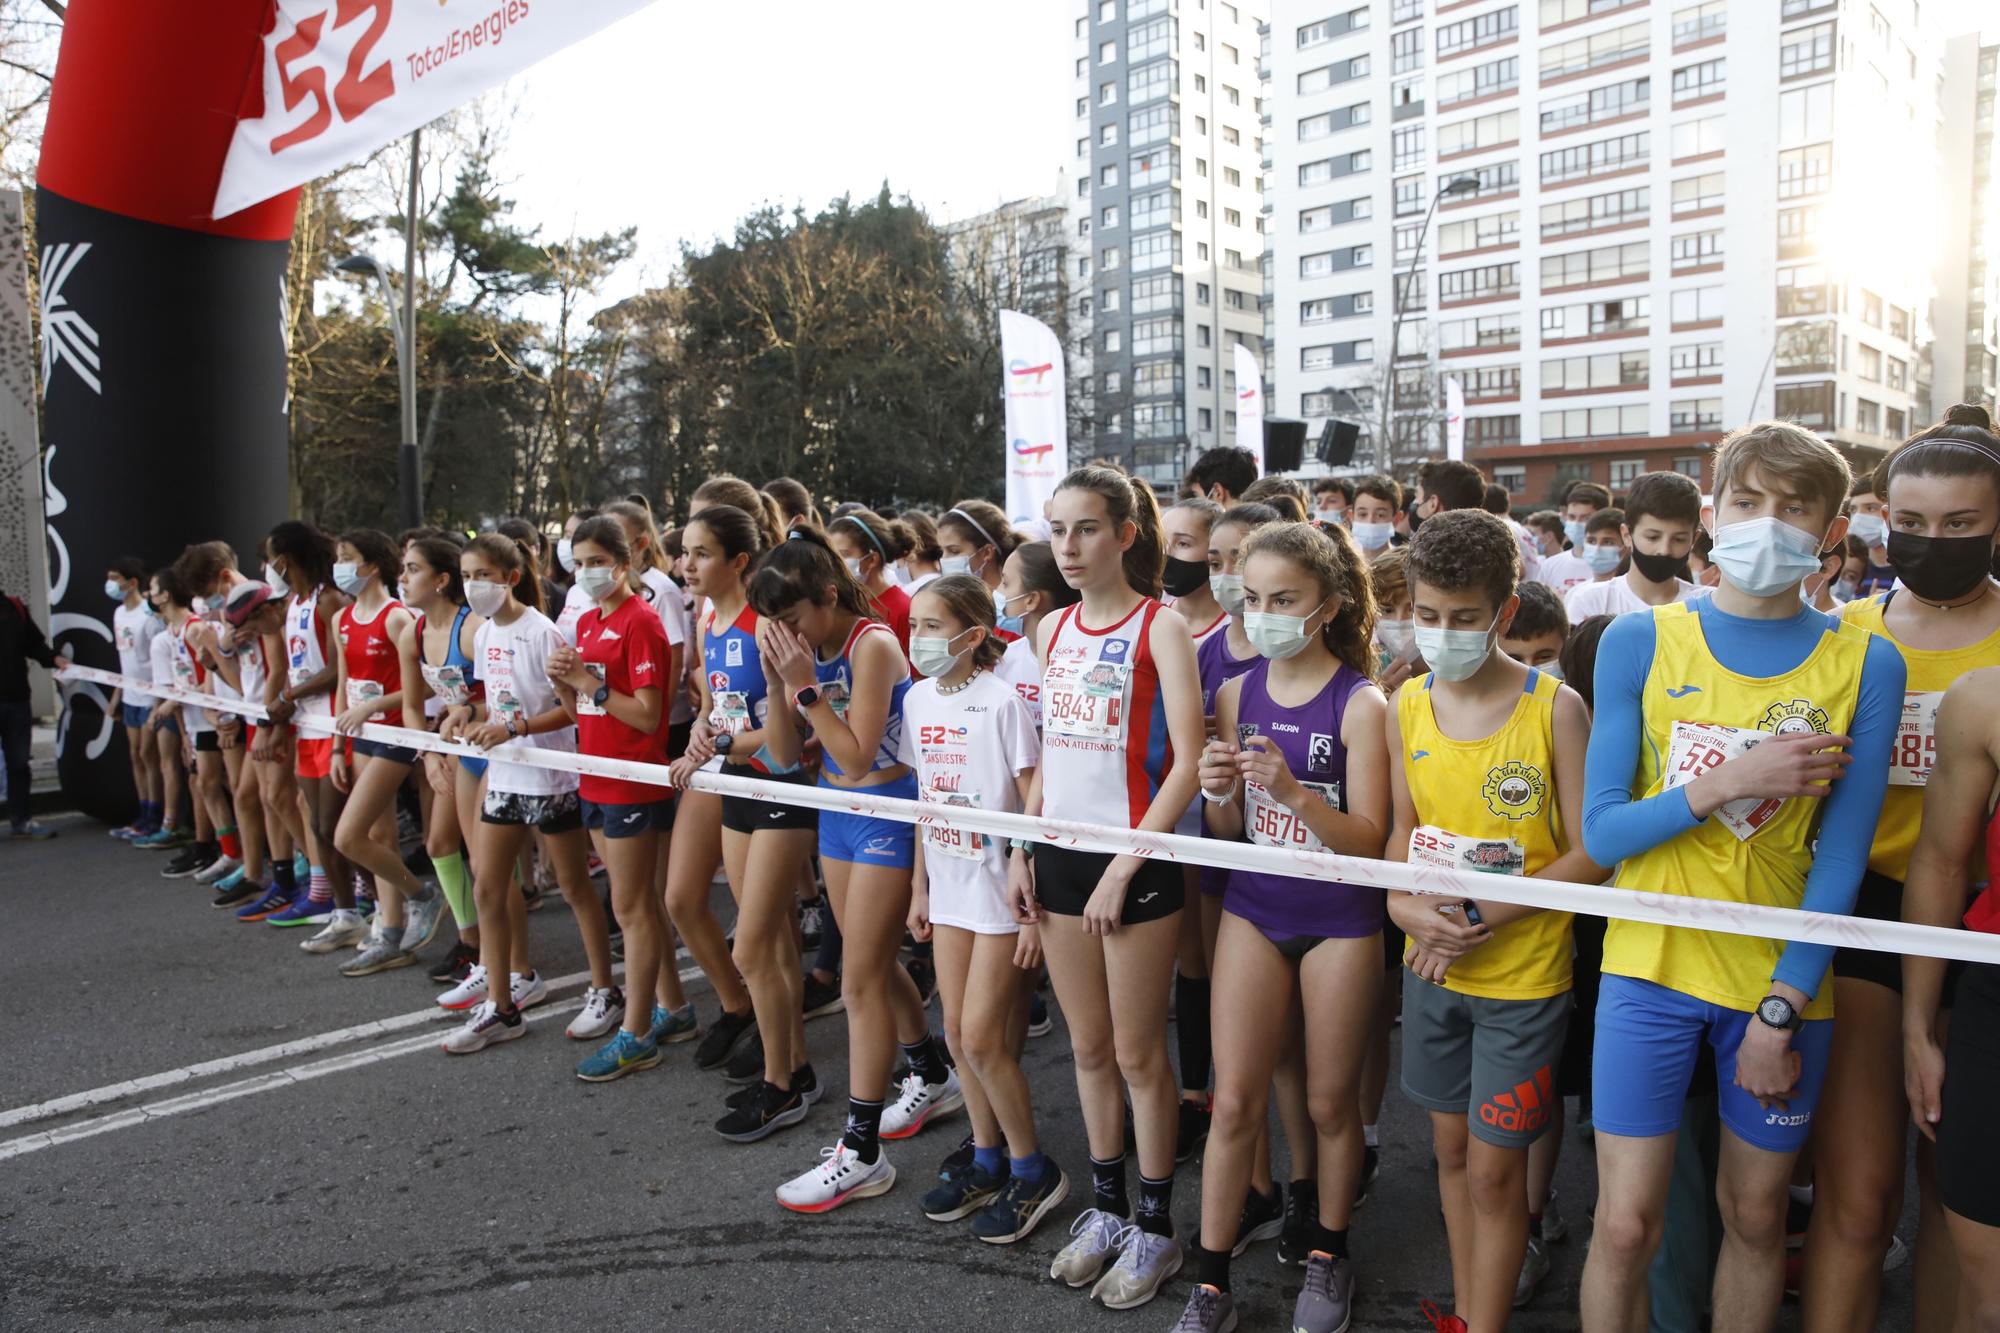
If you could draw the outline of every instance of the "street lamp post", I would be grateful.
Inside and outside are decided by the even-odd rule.
[[[1387,472],[1392,462],[1390,447],[1392,417],[1396,387],[1396,366],[1400,328],[1404,318],[1405,292],[1413,284],[1428,229],[1440,201],[1448,195],[1459,195],[1476,191],[1480,187],[1477,178],[1469,175],[1456,177],[1439,187],[1430,202],[1422,222],[1404,283],[1400,287],[1392,280],[1393,317],[1386,376],[1381,395],[1381,431],[1376,450],[1377,471]]]
[[[401,437],[398,453],[398,488],[401,523],[405,529],[421,526],[423,509],[418,468],[414,283],[419,203],[421,130],[412,133],[402,300],[398,299],[385,264],[371,255],[353,255],[339,261],[335,267],[340,272],[376,276],[390,316],[399,374]]]

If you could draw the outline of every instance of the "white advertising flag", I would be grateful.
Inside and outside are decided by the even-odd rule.
[[[1000,311],[1006,460],[1006,513],[1010,520],[1041,519],[1067,465],[1066,404],[1063,350],[1059,339],[1046,324],[1018,311]]]
[[[363,0],[276,0],[258,66],[250,78],[218,187],[213,214],[222,218],[368,156],[378,148],[424,125],[564,47],[651,3],[645,0]]]
[[[1250,451],[1256,459],[1260,475],[1264,468],[1263,428],[1264,398],[1258,358],[1240,341],[1233,348],[1233,361],[1236,380],[1236,445]]]
[[[1448,459],[1462,460],[1464,456],[1464,398],[1461,380],[1447,375],[1445,379],[1446,424],[1446,455]]]

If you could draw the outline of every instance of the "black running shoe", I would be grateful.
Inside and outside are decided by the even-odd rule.
[[[791,1087],[799,1092],[808,1106],[815,1104],[821,1099],[822,1089],[811,1064],[808,1063],[792,1073]],[[747,1104],[756,1096],[762,1084],[760,1080],[739,1088],[726,1097],[725,1104],[731,1110]]]
[[[721,1136],[734,1142],[747,1143],[759,1141],[782,1128],[799,1123],[806,1117],[809,1108],[803,1096],[795,1090],[782,1090],[767,1082],[755,1084],[756,1094],[745,1104],[732,1108],[715,1123],[715,1129]]]
[[[808,953],[816,952],[822,940],[825,907],[823,897],[810,900],[802,900],[799,905],[799,918],[802,951]]]
[[[1320,1218],[1316,1183],[1310,1180],[1293,1181],[1285,1191],[1283,1224],[1277,1249],[1278,1262],[1283,1266],[1303,1265],[1311,1251],[1311,1239]]]
[[[179,879],[192,876],[212,862],[217,854],[212,849],[190,846],[178,853],[160,872],[162,877]]]
[[[755,1034],[754,1013],[748,1012],[738,1015],[724,1011],[703,1037],[695,1052],[695,1062],[700,1069],[714,1069],[727,1063],[736,1052],[739,1044]]]
[[[231,888],[219,891],[212,900],[212,906],[216,908],[234,908],[244,906],[267,893],[269,888],[245,877],[238,880]]]
[[[1378,1146],[1364,1146],[1364,1161],[1362,1173],[1358,1183],[1354,1208],[1358,1209],[1367,1202],[1373,1185],[1379,1175],[1380,1163],[1380,1152]]]
[[[1031,1038],[1037,1038],[1048,1035],[1053,1029],[1053,1023],[1046,1000],[1040,993],[1035,993],[1031,998],[1027,1036]]]
[[[973,1135],[968,1131],[957,1147],[944,1160],[940,1169],[969,1165],[974,1161],[975,1147]]]
[[[479,961],[479,951],[459,940],[454,942],[452,948],[440,962],[428,970],[427,975],[432,982],[439,985],[454,986],[464,981],[469,974],[471,967]]]
[[[1209,1135],[1212,1117],[1212,1099],[1205,1096],[1197,1103],[1182,1097],[1178,1102],[1178,1117],[1175,1159],[1177,1164],[1184,1164],[1194,1156]]]
[[[949,1161],[940,1169],[936,1184],[921,1198],[921,1209],[928,1219],[939,1222],[956,1221],[978,1211],[997,1197],[1009,1179],[1007,1162],[1003,1159],[999,1173],[989,1173],[974,1163],[957,1164]]]
[[[756,1084],[763,1076],[765,1065],[761,1036],[753,1030],[751,1039],[742,1045],[728,1062],[725,1069],[725,1079],[734,1084]]]
[[[808,971],[804,979],[803,1018],[809,1020],[841,1012],[845,1008],[839,981],[824,982]]]
[[[928,1006],[937,994],[937,977],[934,962],[927,956],[912,956],[907,964],[907,969],[920,994],[923,1004]]]
[[[1252,1243],[1279,1237],[1283,1231],[1286,1212],[1283,1191],[1274,1186],[1270,1196],[1260,1195],[1253,1185],[1247,1190],[1236,1239],[1231,1252],[1233,1256],[1241,1256]]]

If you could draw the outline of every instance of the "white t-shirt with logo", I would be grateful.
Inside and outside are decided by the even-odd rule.
[[[1541,559],[1536,580],[1555,590],[1560,595],[1566,593],[1572,587],[1595,580],[1596,574],[1584,560],[1572,551],[1564,551]]]
[[[922,801],[1012,813],[1022,810],[1017,777],[1040,763],[1040,743],[1027,707],[1014,687],[991,671],[981,671],[958,693],[941,694],[934,679],[916,681],[906,695],[898,758],[913,768]],[[1018,927],[1006,905],[1006,840],[966,830],[920,826],[932,922],[983,934],[1017,933]]]
[[[120,671],[124,675],[148,682],[153,680],[151,644],[154,638],[165,630],[164,622],[153,608],[142,600],[134,607],[120,605],[115,609],[113,619],[114,638],[120,661]],[[155,695],[126,686],[122,698],[124,705],[151,706],[156,700]]]
[[[549,655],[565,641],[555,626],[543,613],[527,607],[509,626],[488,619],[476,632],[473,665],[477,680],[483,683],[490,720],[505,724],[510,717],[526,720],[557,707],[557,696],[547,674]],[[495,757],[487,769],[488,790],[527,795],[551,795],[575,790],[580,782],[576,773],[506,762]],[[509,742],[562,753],[576,753],[575,727],[565,726]]]
[[[1642,600],[1632,588],[1627,574],[1601,582],[1591,582],[1573,586],[1563,598],[1570,624],[1576,625],[1593,616],[1607,614],[1615,616],[1633,611],[1650,610],[1652,605]],[[1675,602],[1686,602],[1708,594],[1712,589],[1683,580],[1676,580]]]

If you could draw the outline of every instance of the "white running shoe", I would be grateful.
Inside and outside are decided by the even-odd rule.
[[[441,1049],[450,1054],[470,1054],[491,1045],[513,1040],[525,1035],[527,1031],[524,1018],[516,1010],[512,1024],[505,1022],[491,1004],[482,1001],[473,1012],[468,1021],[452,1032],[441,1044]]]
[[[1136,1225],[1126,1226],[1118,1239],[1118,1259],[1094,1286],[1091,1295],[1108,1308],[1121,1310],[1134,1308],[1150,1301],[1161,1287],[1181,1269],[1184,1260],[1179,1239],[1144,1231]]]
[[[905,1078],[897,1100],[883,1111],[879,1136],[886,1140],[897,1140],[911,1137],[918,1133],[931,1118],[944,1115],[963,1106],[964,1101],[961,1083],[955,1071],[948,1069],[946,1082],[937,1085],[928,1084],[921,1075],[913,1072]]]
[[[1127,1220],[1107,1211],[1091,1208],[1078,1215],[1071,1228],[1072,1241],[1057,1254],[1050,1268],[1050,1276],[1072,1288],[1090,1286],[1097,1282],[1111,1258],[1116,1254],[1119,1238],[1128,1225]]]
[[[573,1040],[597,1040],[622,1023],[625,1011],[625,1002],[621,992],[615,987],[602,989],[591,988],[587,990],[583,1006],[566,1029],[566,1036]]]
[[[336,910],[322,929],[301,943],[299,947],[308,953],[323,954],[350,947],[357,947],[364,943],[369,933],[369,924],[356,910]]]
[[[536,970],[526,974],[510,973],[510,989],[515,1008],[524,1011],[545,1002],[548,997],[547,986]]]
[[[855,1152],[842,1141],[823,1151],[820,1165],[778,1187],[775,1197],[781,1205],[793,1211],[807,1213],[825,1213],[853,1199],[877,1196],[889,1190],[897,1179],[895,1170],[879,1147],[877,1161],[871,1164],[863,1163]]]
[[[220,856],[213,862],[195,873],[193,878],[197,883],[212,884],[224,878],[242,866],[241,859],[224,854]]]
[[[486,1001],[488,994],[486,971],[482,964],[473,962],[465,979],[441,994],[437,1002],[441,1008],[450,1011],[460,1011],[472,1009]]]

